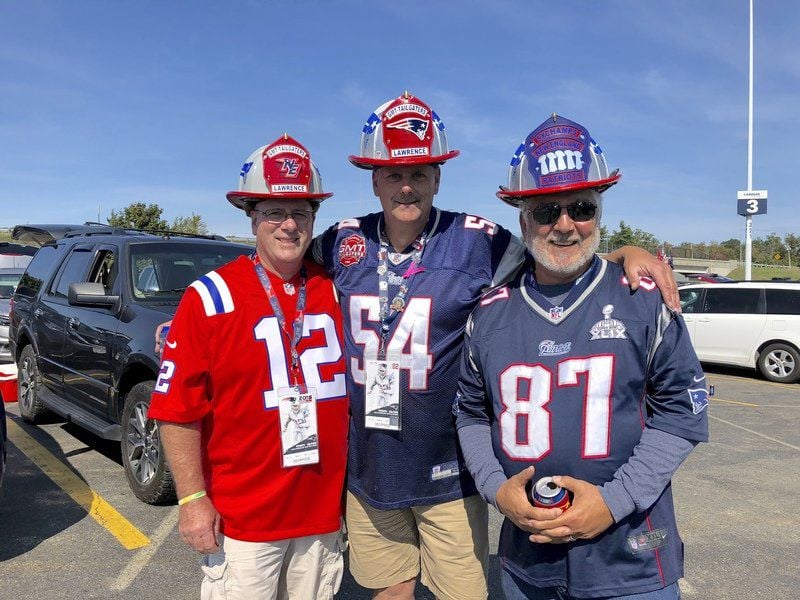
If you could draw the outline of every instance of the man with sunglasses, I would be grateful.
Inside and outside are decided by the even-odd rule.
[[[184,542],[203,555],[201,597],[211,600],[290,597],[308,600],[333,597],[343,577],[341,530],[349,405],[346,393],[341,314],[331,278],[315,263],[303,259],[312,239],[314,218],[320,202],[333,194],[323,192],[320,176],[306,149],[287,134],[252,153],[240,170],[239,190],[226,194],[229,201],[248,215],[256,241],[255,251],[208,273],[189,286],[168,331],[162,361],[149,412],[157,422],[175,484],[180,504],[179,530]]]
[[[681,317],[668,308],[654,285],[646,281],[633,293],[620,266],[597,257],[603,192],[620,180],[619,171],[609,173],[602,151],[583,126],[555,114],[528,135],[511,160],[508,187],[502,187],[497,197],[520,209],[522,236],[534,260],[510,283],[485,295],[468,321],[455,409],[460,445],[480,493],[506,516],[501,533],[502,586],[507,599],[624,598],[628,600],[666,600],[680,597],[677,581],[683,574],[683,549],[676,525],[669,480],[696,443],[708,440],[705,379]],[[566,491],[571,504],[552,509],[532,506],[532,485],[547,475]]]
[[[440,185],[441,165],[460,153],[448,148],[444,123],[425,102],[407,93],[378,107],[363,126],[359,153],[349,158],[355,166],[371,171],[372,188],[382,211],[339,222],[314,240],[314,256],[333,276],[342,301],[352,416],[350,429],[346,518],[350,547],[350,569],[358,583],[375,591],[373,598],[413,598],[417,576],[439,599],[486,599],[486,568],[488,556],[487,506],[478,495],[459,451],[451,410],[455,391],[464,325],[486,287],[501,283],[521,266],[525,251],[511,233],[482,217],[437,209],[433,204]],[[391,402],[397,413],[385,414],[367,394],[368,376],[381,365],[385,365],[399,383]],[[670,269],[639,249],[639,264],[643,254],[671,280]]]

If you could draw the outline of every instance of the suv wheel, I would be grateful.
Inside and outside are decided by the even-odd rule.
[[[135,385],[126,396],[122,420],[122,430],[121,453],[126,476],[133,492],[141,500],[150,504],[159,504],[173,501],[175,497],[173,478],[167,464],[156,421],[147,417],[151,394],[155,383],[149,380]]]
[[[20,414],[24,420],[33,423],[42,422],[49,412],[38,397],[38,393],[41,386],[41,376],[38,370],[36,356],[32,345],[27,345],[22,350],[18,364],[17,389]]]
[[[800,355],[797,350],[786,344],[777,343],[767,346],[760,354],[758,360],[758,367],[763,376],[769,380],[782,383],[792,383],[800,378]]]

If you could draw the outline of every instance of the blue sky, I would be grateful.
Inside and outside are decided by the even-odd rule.
[[[100,220],[133,202],[159,203],[166,219],[200,213],[212,231],[226,235],[249,234],[248,222],[224,198],[235,187],[242,162],[252,151],[287,131],[307,146],[334,197],[323,204],[316,230],[336,220],[378,210],[367,173],[350,165],[346,157],[357,150],[362,123],[377,106],[407,90],[427,102],[446,123],[450,145],[463,154],[445,165],[437,206],[481,215],[518,231],[516,213],[493,196],[499,184],[505,184],[509,159],[525,136],[554,111],[586,126],[605,152],[610,167],[623,170],[622,182],[606,194],[603,222],[613,230],[621,220],[671,243],[744,239],[744,218],[736,215],[736,192],[747,186],[748,0],[619,0],[558,2],[533,0],[360,2],[343,0],[194,2],[0,0],[0,228],[25,223]],[[794,182],[800,134],[800,2],[756,0],[754,189],[769,189],[769,214],[754,217],[753,236],[800,234],[800,214]]]

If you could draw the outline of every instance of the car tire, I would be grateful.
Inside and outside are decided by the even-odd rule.
[[[768,346],[762,350],[759,356],[757,365],[759,370],[764,377],[771,381],[783,383],[792,383],[800,379],[800,353],[793,347],[787,344],[780,343],[776,343]]]
[[[18,404],[21,417],[26,421],[34,424],[43,422],[51,414],[38,397],[42,385],[40,373],[37,364],[37,357],[33,346],[29,344],[22,349],[18,363],[17,386]]]
[[[173,477],[168,467],[164,450],[162,446],[156,421],[146,416],[155,382],[147,381],[136,385],[126,394],[121,425],[122,429],[121,451],[123,465],[129,485],[137,498],[148,504],[163,504],[176,500]]]

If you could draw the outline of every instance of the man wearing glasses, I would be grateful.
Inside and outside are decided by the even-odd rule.
[[[332,598],[342,579],[341,528],[349,404],[346,394],[341,315],[332,281],[317,264],[303,260],[313,233],[314,216],[321,201],[332,195],[323,192],[320,177],[305,147],[287,135],[253,152],[241,170],[238,191],[227,193],[228,200],[248,215],[256,241],[255,253],[230,262],[189,285],[167,334],[160,372],[148,415],[156,420],[176,486],[180,506],[179,529],[184,542],[204,555],[201,597],[211,600],[289,597],[305,599]],[[294,435],[282,435],[282,425],[294,424]]]
[[[669,479],[697,443],[708,439],[705,379],[681,317],[668,309],[654,285],[646,281],[632,294],[621,267],[597,257],[603,192],[620,180],[619,171],[609,173],[603,153],[583,126],[555,114],[529,134],[512,158],[508,187],[502,187],[497,197],[520,209],[521,232],[534,261],[509,284],[485,295],[468,321],[455,409],[460,445],[479,492],[506,516],[501,533],[502,586],[507,599],[624,598],[628,600],[666,600],[680,597],[677,581],[683,574],[683,548],[676,525]],[[547,475],[566,491],[571,505],[559,508],[535,508],[531,502],[531,485]]]

